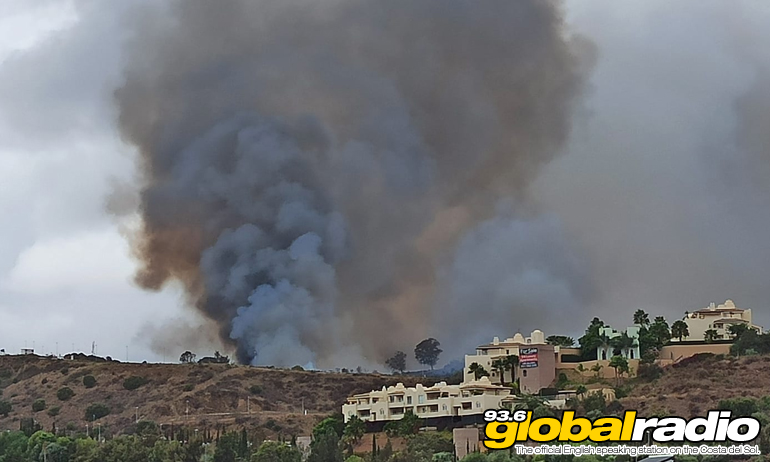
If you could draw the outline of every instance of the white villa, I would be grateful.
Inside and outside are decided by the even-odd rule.
[[[687,323],[689,334],[685,340],[692,340],[701,341],[705,340],[705,334],[706,330],[712,329],[716,331],[718,340],[731,338],[728,330],[729,326],[736,324],[743,324],[759,333],[763,331],[762,327],[752,323],[752,314],[751,309],[743,309],[737,308],[734,302],[728,299],[724,304],[717,305],[713,302],[706,308],[697,310],[691,313],[685,313],[684,321]]]
[[[639,359],[640,355],[639,334],[640,326],[631,326],[626,328],[625,333],[632,341],[631,345],[626,347],[617,349],[612,344],[612,339],[618,337],[622,336],[624,332],[619,331],[609,327],[601,328],[600,335],[607,337],[611,343],[602,345],[597,348],[597,359],[602,360],[609,360],[617,353],[627,359]]]

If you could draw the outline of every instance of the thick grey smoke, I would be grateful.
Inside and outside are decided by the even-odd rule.
[[[568,137],[571,113],[587,69],[581,44],[566,37],[559,5],[553,2],[493,0],[481,3],[462,0],[312,1],[267,0],[215,2],[193,1],[173,3],[168,12],[138,15],[123,86],[117,91],[122,134],[140,150],[144,184],[141,193],[142,230],[133,243],[144,265],[137,279],[145,288],[158,289],[171,280],[182,280],[192,303],[220,326],[221,336],[237,348],[239,360],[254,363],[340,365],[365,358],[375,364],[396,349],[407,349],[428,334],[435,318],[452,319],[452,313],[473,312],[475,317],[514,317],[519,304],[534,303],[551,311],[560,304],[537,301],[553,288],[568,308],[581,303],[574,264],[556,269],[568,256],[547,261],[563,243],[548,220],[518,218],[507,224],[494,218],[501,200],[522,200],[528,183],[558,152]],[[452,278],[464,278],[464,260],[479,258],[472,241],[489,235],[514,259],[497,265],[515,268],[510,290],[523,293],[487,304],[484,296],[460,297],[449,310],[435,289],[453,285]],[[495,228],[508,226],[521,236],[497,239]]]

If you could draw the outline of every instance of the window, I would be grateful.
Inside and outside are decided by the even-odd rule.
[[[443,404],[442,406],[442,410],[446,411],[448,409],[446,404]]]
[[[481,408],[481,403],[480,401],[476,401],[476,408]]]
[[[418,395],[418,404],[423,404],[425,401],[425,395]]]
[[[413,397],[409,396],[407,398],[407,404],[412,404],[412,398]]]
[[[527,377],[527,370],[525,369],[521,371],[523,372],[522,373],[524,377]]]
[[[634,351],[632,350],[630,350],[630,359],[634,359]]]
[[[380,412],[380,415],[384,416],[385,412],[384,413],[384,409],[380,409],[379,414]]]

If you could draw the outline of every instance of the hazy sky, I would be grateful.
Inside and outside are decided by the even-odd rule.
[[[728,298],[755,310],[755,321],[770,327],[770,245],[769,183],[770,147],[762,133],[770,130],[770,110],[756,101],[769,102],[770,38],[770,5],[764,2],[642,1],[621,2],[572,0],[566,3],[570,30],[589,37],[598,49],[591,87],[574,122],[573,137],[564,153],[537,179],[530,196],[549,217],[562,225],[595,290],[580,319],[566,321],[554,315],[554,326],[540,326],[549,335],[555,329],[577,337],[594,314],[618,324],[629,322],[632,311],[641,308],[671,317]],[[126,37],[125,16],[132,14],[122,2],[5,0],[0,3],[0,212],[3,216],[0,237],[0,347],[14,353],[26,345],[43,352],[87,350],[96,342],[99,354],[125,359],[127,345],[130,360],[162,360],[164,355],[150,351],[148,331],[168,325],[197,322],[183,306],[180,290],[172,288],[149,294],[132,284],[135,266],[121,230],[132,225],[131,215],[118,220],[106,210],[112,191],[130,188],[134,174],[133,153],[117,136],[112,94],[121,77],[121,43]],[[205,339],[187,346],[205,354]],[[131,202],[110,204],[113,209],[131,209]],[[168,351],[165,359],[176,359],[181,351]],[[488,337],[513,333],[489,332]]]

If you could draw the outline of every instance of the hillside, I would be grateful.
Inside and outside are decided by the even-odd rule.
[[[57,428],[85,432],[87,407],[98,402],[110,408],[110,414],[96,421],[103,429],[115,433],[129,431],[136,418],[151,420],[163,425],[188,423],[192,426],[204,428],[246,424],[264,429],[266,436],[282,433],[287,436],[308,434],[313,425],[326,415],[339,411],[347,396],[401,382],[410,387],[421,381],[420,377],[402,377],[372,374],[345,374],[210,364],[142,364],[111,361],[63,360],[33,356],[1,356],[0,361],[0,400],[11,401],[13,408],[8,417],[0,417],[0,430],[19,429],[20,419],[32,417],[45,429]],[[132,375],[147,381],[134,390],[126,390],[123,382]],[[68,386],[75,394],[64,402],[57,396],[57,391]],[[32,404],[39,399],[45,400],[46,409],[34,412]],[[94,388],[86,388],[83,378],[90,375],[97,379]],[[308,415],[302,414],[303,405]]]
[[[637,409],[642,416],[659,415],[672,415],[691,416],[702,415],[710,409],[716,409],[720,400],[739,397],[748,397],[759,398],[770,395],[770,356],[725,357],[721,355],[701,354],[686,359],[665,368],[661,377],[648,383],[638,384],[627,397],[620,400],[626,409]]]

